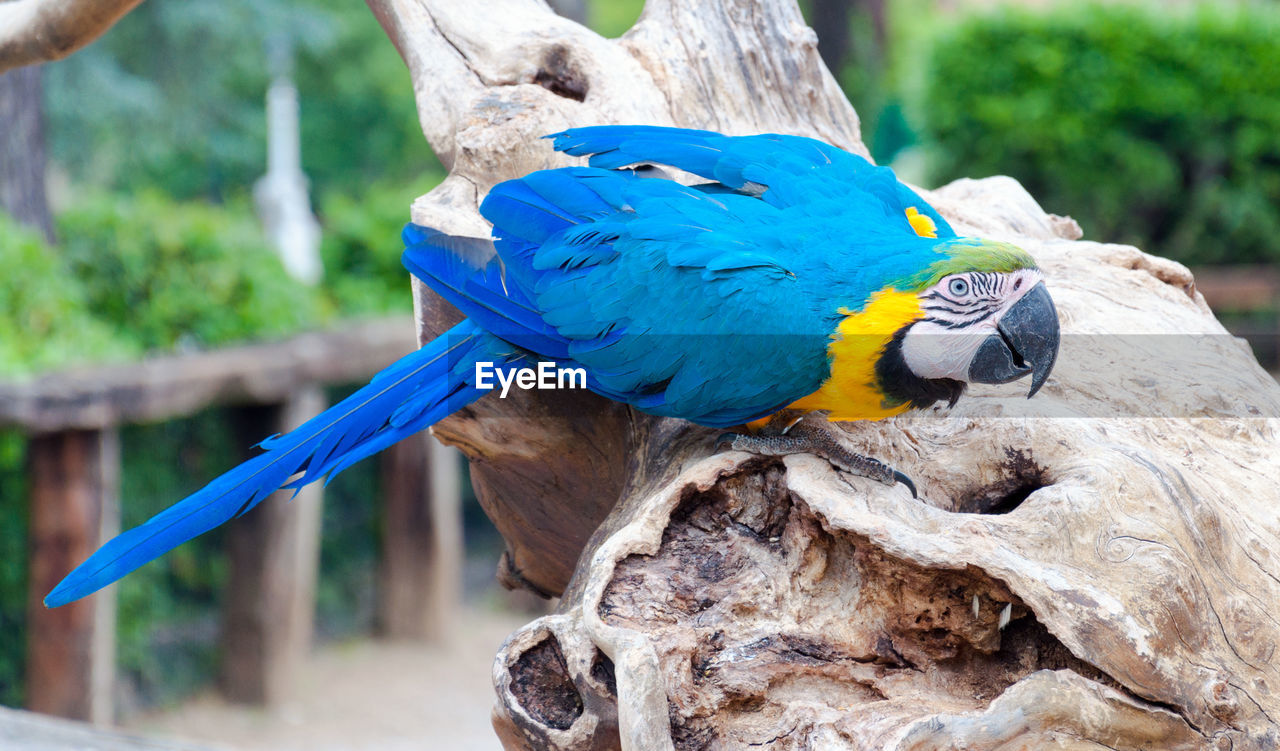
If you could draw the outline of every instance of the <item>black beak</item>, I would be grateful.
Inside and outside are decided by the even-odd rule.
[[[1060,338],[1059,325],[1055,306],[1043,282],[1039,282],[1005,313],[997,325],[997,333],[990,335],[980,346],[970,366],[969,381],[978,383],[1001,384],[1032,374],[1032,383],[1028,398],[1034,395],[1046,381],[1054,365],[1058,351]]]

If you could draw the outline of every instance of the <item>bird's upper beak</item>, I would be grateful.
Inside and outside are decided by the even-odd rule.
[[[1032,373],[1032,381],[1028,398],[1034,395],[1046,381],[1054,365],[1058,352],[1060,337],[1058,318],[1054,304],[1043,282],[1039,282],[1002,316],[997,325],[997,332],[992,334],[981,344],[970,365],[969,381],[979,383],[1002,384]]]

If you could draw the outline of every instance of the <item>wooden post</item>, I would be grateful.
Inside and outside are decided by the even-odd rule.
[[[57,609],[45,609],[42,600],[58,581],[119,529],[119,441],[116,430],[72,430],[33,436],[29,445],[28,469],[31,485],[30,541],[31,547],[28,605],[28,656],[25,706],[38,712],[103,724],[113,721],[112,689],[115,659],[115,593],[113,587]]]
[[[437,639],[447,635],[459,603],[462,561],[460,464],[457,452],[423,433],[400,442],[384,452],[381,464],[384,490],[383,535],[379,575],[378,632],[386,638],[423,641]]]
[[[312,483],[291,498],[293,491],[280,491],[228,526],[230,569],[222,635],[221,688],[228,700],[248,703],[277,704],[293,695],[300,664],[311,648],[322,507],[322,483]],[[321,390],[313,386],[304,388],[279,408],[246,408],[243,412],[241,435],[253,434],[246,445],[273,433],[290,431],[325,407]]]

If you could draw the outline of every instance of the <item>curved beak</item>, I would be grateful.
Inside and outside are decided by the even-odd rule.
[[[980,346],[969,367],[969,381],[978,383],[1003,384],[1032,373],[1032,381],[1028,399],[1045,384],[1056,360],[1060,339],[1059,324],[1055,306],[1043,282],[1039,282],[1004,314],[997,325],[997,333],[991,334]]]

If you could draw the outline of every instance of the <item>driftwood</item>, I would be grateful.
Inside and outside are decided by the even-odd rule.
[[[95,40],[121,18],[139,4],[142,0],[11,0],[0,4],[0,73],[13,68],[62,59]]]
[[[1279,744],[1280,524],[1277,520],[1280,390],[1239,342],[1215,321],[1185,268],[1127,247],[1081,241],[1074,221],[1047,214],[1008,177],[947,185],[927,197],[961,232],[1019,243],[1044,267],[1065,331],[1059,365],[1045,389],[1029,403],[1017,385],[976,388],[955,407],[846,427],[850,447],[887,460],[917,480],[922,497],[839,473],[812,455],[772,459],[713,451],[711,430],[650,417],[582,393],[493,395],[437,426],[435,434],[470,455],[482,503],[507,540],[504,581],[561,597],[558,610],[512,635],[495,662],[495,726],[507,749],[894,748],[1263,749]],[[790,0],[651,0],[637,25],[620,40],[603,39],[528,0],[465,4],[428,0],[368,0],[412,71],[424,133],[452,174],[412,208],[415,221],[457,233],[488,234],[474,207],[490,185],[533,169],[569,163],[537,137],[565,127],[610,122],[676,124],[734,133],[783,132],[814,136],[861,153],[857,117],[818,58],[815,38]],[[440,332],[457,314],[418,288],[421,337]]]

